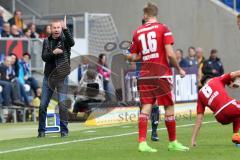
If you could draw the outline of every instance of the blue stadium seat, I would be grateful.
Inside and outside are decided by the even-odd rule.
[[[228,6],[232,8],[234,8],[234,0],[219,0]],[[237,0],[237,11],[240,12],[240,0]]]

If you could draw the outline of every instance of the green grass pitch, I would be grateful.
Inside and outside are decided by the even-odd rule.
[[[189,160],[194,159],[209,160],[213,159],[216,160],[237,159],[240,155],[240,148],[235,147],[231,142],[232,130],[232,125],[222,126],[214,121],[213,115],[208,115],[204,121],[209,123],[202,125],[196,148],[190,148],[190,151],[186,152],[171,152],[167,151],[168,140],[166,131],[163,121],[159,126],[159,142],[154,142],[148,141],[151,146],[159,150],[157,153],[141,153],[137,151],[137,124],[135,123],[111,126],[103,127],[86,127],[82,124],[78,123],[74,123],[70,124],[70,133],[69,137],[61,139],[58,134],[49,134],[46,138],[40,139],[36,139],[37,124],[29,123],[7,124],[0,124],[0,160],[67,160],[65,159],[72,160],[152,160],[156,159],[173,160]],[[176,121],[178,126],[177,130],[178,140],[185,145],[189,145],[195,118]],[[150,131],[148,134],[148,139],[150,136]]]

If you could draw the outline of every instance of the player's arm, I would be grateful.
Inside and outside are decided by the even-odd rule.
[[[173,48],[171,44],[166,44],[165,47],[167,54],[168,57],[171,63],[176,70],[177,68],[177,70],[181,76],[182,77],[184,77],[186,73],[185,72],[179,65],[177,61],[176,54],[174,52]]]
[[[139,53],[139,47],[137,41],[137,39],[136,30],[133,35],[132,41],[131,45],[129,49],[130,54],[124,54],[126,55],[126,59],[131,62],[136,62],[141,61],[141,55]]]
[[[196,146],[196,140],[200,130],[204,115],[203,113],[198,113],[200,114],[197,114],[196,120],[192,136],[191,142],[191,146],[194,147]]]
[[[220,77],[220,79],[225,85],[229,85],[231,89],[232,88],[236,88],[240,87],[240,70],[232,72],[228,73],[230,74],[225,74]]]
[[[131,62],[137,62],[141,60],[141,56],[139,54],[135,53],[130,53],[132,54],[128,54],[126,55],[126,59]]]
[[[231,79],[234,79],[240,77],[240,70],[236,71],[230,73]]]
[[[199,91],[197,104],[196,111],[197,113],[195,125],[193,130],[191,142],[191,146],[194,146],[192,147],[196,146],[196,141],[198,134],[200,130],[204,115],[205,109],[205,104],[204,106],[201,100],[200,92]]]

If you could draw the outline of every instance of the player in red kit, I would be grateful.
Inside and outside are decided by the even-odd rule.
[[[240,102],[236,100],[229,96],[225,88],[226,85],[231,86],[229,87],[234,88],[234,82],[236,78],[240,77],[240,70],[238,71],[232,72],[228,74],[225,74],[221,76],[206,80],[204,80],[208,82],[200,89],[197,104],[197,113],[196,122],[193,133],[191,142],[192,146],[196,146],[196,139],[199,132],[204,115],[205,109],[206,106],[210,108],[210,109],[214,114],[215,117],[217,121],[223,125],[224,125],[232,123],[233,125],[233,133],[232,139],[233,143],[235,143],[239,144],[240,142],[239,127],[240,129]],[[204,78],[207,79],[208,77]]]
[[[138,82],[138,90],[140,94],[140,99],[142,106],[141,111],[139,117],[139,145],[138,149],[142,152],[157,152],[157,150],[150,147],[146,142],[147,131],[147,127],[149,116],[151,112],[152,107],[157,101],[158,105],[163,105],[165,109],[165,122],[169,137],[170,142],[168,146],[168,150],[172,150],[185,151],[190,148],[184,146],[176,140],[176,123],[174,115],[174,103],[172,93],[172,86],[171,81],[172,73],[168,60],[170,60],[173,65],[177,70],[182,77],[186,76],[185,75],[185,71],[180,68],[177,62],[175,54],[172,47],[174,41],[172,33],[166,25],[162,24],[157,21],[158,9],[156,5],[151,3],[147,3],[149,4],[143,9],[144,15],[145,24],[141,26],[134,32],[132,44],[130,50],[131,54],[127,56],[130,61],[137,61],[141,63],[140,72]]]

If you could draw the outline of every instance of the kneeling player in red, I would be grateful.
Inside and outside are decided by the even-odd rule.
[[[139,77],[138,82],[138,90],[140,93],[140,99],[142,107],[139,117],[139,145],[138,150],[142,152],[156,152],[157,150],[152,148],[146,143],[147,129],[148,120],[153,106],[157,101],[158,105],[163,105],[165,109],[165,122],[169,137],[170,142],[168,146],[168,150],[186,151],[190,148],[184,146],[176,140],[176,123],[174,115],[174,104],[171,89],[171,83],[169,77],[172,77],[172,72],[169,66],[168,59],[169,59],[182,77],[186,76],[185,75],[185,71],[180,68],[177,62],[175,54],[173,50],[172,46],[174,42],[173,37],[171,32],[166,25],[162,24],[157,21],[158,11],[158,7],[154,4],[150,3],[143,9],[144,15],[144,20],[146,20],[146,23],[138,28],[134,33],[133,37],[133,41],[130,50],[131,53],[128,57],[129,60],[134,61],[138,61],[141,65]]]
[[[240,143],[240,137],[239,133],[240,123],[240,102],[230,97],[225,89],[226,84],[227,85],[232,88],[239,87],[239,84],[235,84],[234,82],[240,77],[240,69],[239,71],[231,72],[232,73],[222,75],[222,76],[209,79],[209,77],[205,77],[205,85],[200,89],[198,97],[197,106],[197,112],[196,123],[194,128],[191,142],[192,146],[196,146],[196,139],[199,132],[204,115],[205,109],[206,106],[210,108],[211,112],[212,110],[217,121],[223,125],[229,124],[232,123],[233,125],[233,134],[232,139],[233,143]]]

